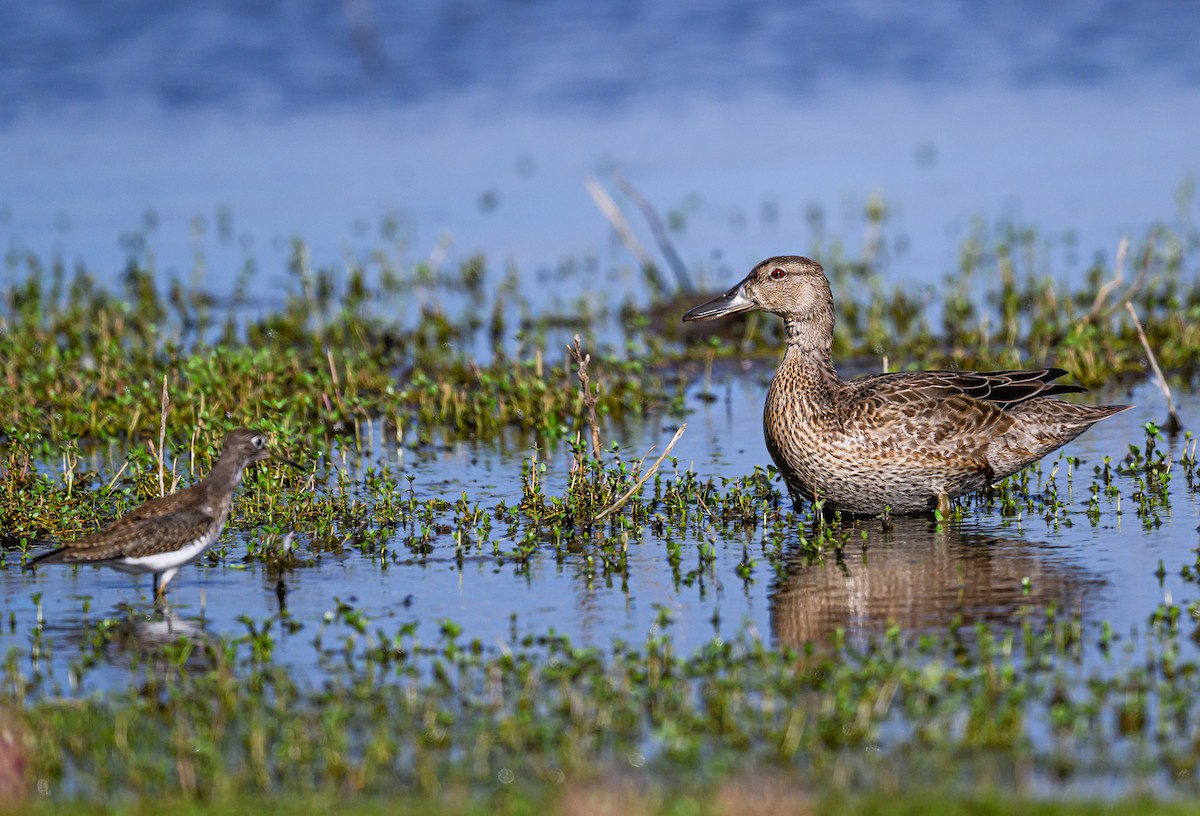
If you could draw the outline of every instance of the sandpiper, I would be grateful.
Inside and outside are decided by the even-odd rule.
[[[233,494],[249,464],[271,457],[294,466],[294,462],[274,455],[267,449],[265,435],[252,430],[238,429],[227,434],[221,455],[207,476],[195,485],[141,505],[98,532],[69,542],[28,562],[26,568],[57,563],[103,565],[130,574],[153,573],[156,600],[164,597],[168,585],[182,567],[197,560],[217,540],[230,512]]]
[[[730,291],[685,313],[682,320],[707,320],[756,309],[778,314],[785,320],[786,352],[766,395],[763,424],[766,446],[794,496],[822,502],[824,507],[859,514],[948,512],[953,498],[979,490],[1027,466],[1075,438],[1094,423],[1132,406],[1089,406],[1053,399],[1054,395],[1087,390],[1081,386],[1052,382],[1067,373],[1062,368],[979,372],[941,370],[880,374],[844,382],[830,361],[835,317],[830,286],[819,263],[798,255],[765,259]]]

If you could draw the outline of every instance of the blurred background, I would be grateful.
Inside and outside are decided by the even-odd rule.
[[[1200,4],[1164,0],[988,3],[940,0],[913,5],[864,0],[744,3],[667,0],[652,3],[518,0],[381,3],[371,0],[92,4],[79,0],[0,4],[0,242],[10,259],[31,253],[113,280],[134,256],[163,276],[191,276],[218,296],[250,262],[260,273],[250,285],[268,294],[280,281],[294,239],[303,239],[314,263],[335,265],[383,246],[413,263],[449,264],[482,252],[491,268],[515,268],[523,285],[537,286],[548,270],[579,264],[605,278],[638,264],[584,185],[590,177],[613,200],[650,253],[658,250],[622,179],[658,211],[684,264],[700,285],[726,286],[761,258],[777,253],[871,253],[894,279],[929,282],[953,272],[962,243],[982,224],[1038,230],[1066,276],[1115,251],[1120,236],[1142,237],[1153,223],[1191,219],[1195,208],[1191,184],[1200,165]]]

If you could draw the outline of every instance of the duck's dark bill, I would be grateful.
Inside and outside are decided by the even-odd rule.
[[[691,309],[683,315],[682,321],[711,320],[728,315],[751,310],[757,308],[756,304],[745,295],[743,284],[739,284],[728,292]]]

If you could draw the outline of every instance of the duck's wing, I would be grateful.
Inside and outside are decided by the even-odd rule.
[[[849,382],[842,394],[841,414],[845,419],[846,431],[872,444],[944,456],[964,456],[974,460],[986,461],[986,449],[991,440],[1005,433],[1017,420],[1005,409],[1034,398],[1086,390],[1079,386],[1057,384],[1051,381],[1067,373],[1059,369],[979,372],[933,371],[879,375]]]
[[[942,370],[892,373],[861,378],[850,382],[856,391],[864,396],[883,391],[893,398],[902,399],[906,392],[935,399],[958,395],[962,395],[989,402],[1004,408],[1038,397],[1083,392],[1089,390],[1079,385],[1053,382],[1069,373],[1062,369],[1003,370],[981,372]]]
[[[879,395],[855,402],[845,414],[845,431],[869,444],[908,452],[914,455],[926,454],[947,457],[962,457],[985,462],[987,448],[991,440],[1005,433],[1016,420],[994,404],[959,394],[936,398],[910,393],[902,399],[887,399]]]

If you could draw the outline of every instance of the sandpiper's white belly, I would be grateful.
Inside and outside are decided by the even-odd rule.
[[[175,550],[138,557],[126,557],[105,562],[105,565],[129,574],[160,573],[177,569],[198,559],[215,540],[216,536],[204,536],[194,540]]]

